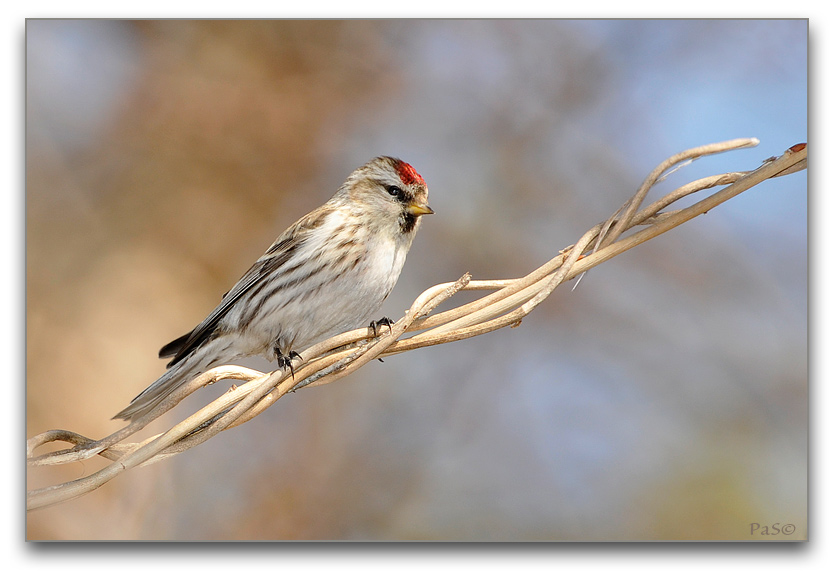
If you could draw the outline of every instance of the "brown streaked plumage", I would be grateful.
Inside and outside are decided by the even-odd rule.
[[[331,199],[290,226],[223,297],[219,305],[190,332],[163,346],[159,353],[161,358],[173,357],[166,372],[113,418],[129,420],[145,416],[180,386],[211,367],[247,356],[261,355],[291,369],[296,352],[326,338],[367,323],[395,285],[423,215],[434,213],[427,204],[428,191],[425,181],[409,164],[393,157],[377,157],[351,173]]]

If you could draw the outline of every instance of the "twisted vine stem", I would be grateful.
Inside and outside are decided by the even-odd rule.
[[[351,373],[373,359],[429,346],[462,340],[519,323],[559,285],[624,252],[690,220],[767,179],[806,169],[808,149],[804,143],[790,147],[782,156],[769,158],[756,170],[721,174],[699,179],[677,189],[641,210],[648,191],[670,171],[700,157],[758,145],[758,139],[739,139],[688,149],[664,161],[647,177],[635,195],[607,220],[591,228],[575,243],[523,278],[500,280],[472,280],[468,272],[453,282],[436,285],[420,294],[405,313],[390,329],[376,336],[367,328],[350,331],[326,340],[301,352],[303,362],[290,373],[281,369],[268,374],[231,364],[211,369],[176,391],[154,411],[98,441],[64,430],[50,430],[27,440],[27,463],[33,467],[81,461],[97,454],[113,462],[87,477],[27,492],[27,510],[42,508],[86,494],[129,469],[157,461],[188,450],[223,431],[252,420],[287,393],[302,388],[330,383]],[[170,429],[138,443],[122,443],[125,438],[139,431],[196,390],[223,379],[246,380]],[[461,290],[492,291],[485,296],[437,314],[431,314],[440,304]],[[687,196],[719,185],[725,188],[680,210],[663,211],[671,204]],[[72,448],[36,455],[35,451],[42,445],[55,441],[70,443]],[[640,227],[635,233],[623,238],[625,232]]]

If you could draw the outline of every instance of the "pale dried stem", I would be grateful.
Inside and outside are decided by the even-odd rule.
[[[779,158],[771,158],[755,171],[722,174],[693,181],[639,211],[648,191],[672,168],[702,156],[757,145],[756,139],[741,139],[691,149],[667,159],[650,174],[633,197],[607,221],[592,227],[574,244],[537,269],[520,279],[473,281],[467,273],[455,282],[436,285],[420,295],[401,319],[375,337],[368,328],[345,332],[301,352],[302,362],[291,373],[281,370],[266,374],[230,364],[207,371],[179,389],[151,413],[98,441],[64,430],[47,431],[26,441],[29,466],[51,465],[84,460],[97,454],[114,462],[88,477],[28,492],[27,508],[34,509],[65,501],[93,490],[130,468],[151,463],[194,447],[224,430],[251,420],[287,393],[307,386],[322,385],[350,374],[373,359],[423,347],[465,339],[519,323],[559,285],[620,254],[703,213],[768,178],[804,169],[807,165],[807,148],[796,145]],[[172,408],[194,391],[225,378],[248,381],[228,391],[171,429],[138,443],[120,443]],[[428,314],[461,289],[491,291],[488,295],[440,313]],[[685,208],[664,213],[660,211],[690,194],[721,185],[728,186]],[[71,443],[71,448],[35,456],[35,449],[54,440]],[[620,240],[622,233],[637,226],[646,227]],[[416,333],[404,338],[405,332]]]

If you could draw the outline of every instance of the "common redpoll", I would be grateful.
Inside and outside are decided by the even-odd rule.
[[[427,202],[427,184],[411,165],[392,157],[378,157],[352,172],[332,198],[288,228],[224,296],[218,306],[192,331],[162,347],[159,353],[160,358],[174,357],[167,365],[168,370],[113,418],[131,420],[145,416],[177,388],[211,367],[247,356],[260,355],[291,369],[297,352],[324,339],[365,324],[394,287],[423,215],[433,213]]]

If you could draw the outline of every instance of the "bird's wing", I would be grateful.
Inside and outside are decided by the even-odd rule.
[[[187,356],[205,342],[214,332],[225,315],[237,302],[248,291],[287,262],[309,238],[313,229],[321,223],[315,212],[301,219],[283,233],[262,256],[223,297],[219,305],[198,325],[189,333],[178,338],[162,347],[159,352],[160,358],[175,357],[167,364],[169,368]]]

